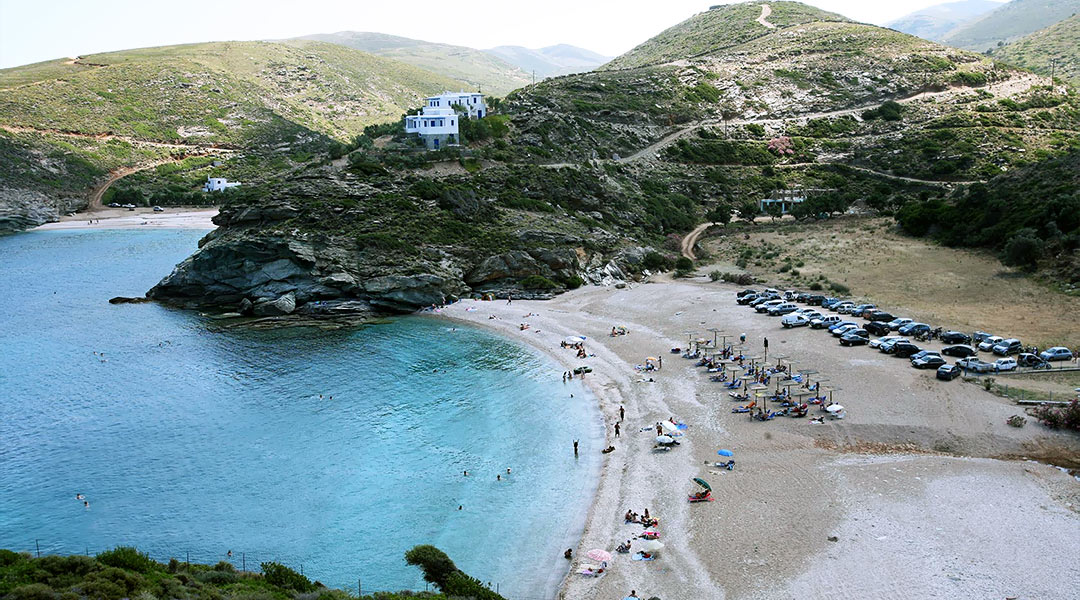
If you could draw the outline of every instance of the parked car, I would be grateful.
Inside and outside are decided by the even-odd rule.
[[[164,212],[164,209],[160,206],[153,206],[152,208],[153,212]]]
[[[806,298],[806,303],[810,305],[819,306],[823,303],[826,298],[824,295],[809,295],[807,299]]]
[[[978,344],[977,348],[979,351],[988,352],[992,351],[993,347],[1005,339],[999,336],[988,336],[983,339],[983,341]]]
[[[767,313],[771,316],[776,316],[785,315],[794,312],[798,307],[792,303],[786,302],[774,306],[768,309]]]
[[[913,320],[908,318],[896,318],[889,322],[888,324],[891,330],[895,331],[904,326],[913,322]]]
[[[759,293],[758,291],[753,289],[745,289],[737,292],[736,297],[739,298],[750,295]]]
[[[111,202],[108,206],[112,208],[119,208],[122,206],[118,203],[114,202],[112,204]]]
[[[848,314],[855,306],[854,302],[848,301],[842,301],[830,307],[833,311],[839,314]]]
[[[890,313],[880,310],[873,310],[864,314],[864,318],[870,321],[878,322],[882,322],[886,324],[896,318],[895,316]]]
[[[1006,356],[1018,353],[1023,349],[1021,341],[1015,338],[1011,338],[1002,341],[993,347],[993,353],[1002,356]]]
[[[972,336],[972,342],[977,344],[983,342],[988,338],[993,336],[987,332],[979,331],[975,331]]]
[[[880,321],[871,321],[863,326],[871,334],[877,336],[882,336],[887,334],[890,332],[888,325]]]
[[[977,373],[988,373],[994,371],[994,366],[993,364],[974,357],[962,359],[955,364],[963,369]]]
[[[767,313],[772,307],[777,306],[784,304],[784,301],[780,299],[772,299],[755,306],[756,312],[763,313]]]
[[[760,297],[757,293],[752,293],[742,296],[737,296],[736,302],[740,305],[746,305]]]
[[[935,354],[929,354],[918,358],[914,358],[910,361],[913,367],[919,369],[938,368],[941,366],[946,364],[946,360],[939,355]]]
[[[888,352],[902,358],[908,358],[922,350],[919,347],[907,341],[900,341],[890,345],[890,349]]]
[[[870,347],[880,349],[882,345],[888,343],[897,341],[905,339],[900,336],[884,336],[870,341],[869,344]]]
[[[788,290],[783,293],[783,299],[789,301],[793,301],[797,298],[799,293],[794,290]]]
[[[911,322],[897,330],[899,334],[907,336],[913,336],[929,332],[931,328],[928,324],[915,322]]]
[[[927,356],[936,355],[940,356],[940,353],[938,351],[926,350],[921,350],[910,357],[912,360],[922,358]]]
[[[950,330],[941,334],[940,338],[943,343],[952,344],[970,344],[972,340],[970,336],[962,332]]]
[[[781,323],[784,328],[790,328],[810,325],[809,324],[811,320],[804,315],[792,313],[784,316]]]
[[[840,344],[844,346],[850,346],[867,344],[869,340],[869,334],[865,329],[855,328],[848,331],[840,337]]]
[[[942,355],[952,356],[960,358],[965,358],[977,355],[977,352],[975,348],[968,345],[958,344],[945,347],[941,351]]]
[[[831,332],[833,336],[839,338],[848,332],[854,330],[859,329],[859,325],[852,323],[848,323],[834,329]]]
[[[956,365],[942,364],[944,365],[939,366],[936,373],[936,378],[945,381],[950,381],[960,376],[962,372],[961,368]]]
[[[899,337],[895,339],[882,343],[879,347],[880,351],[887,354],[892,353],[896,343],[907,342],[911,341],[905,338]]]
[[[832,306],[842,301],[842,298],[832,297],[827,297],[822,301],[821,305],[823,308],[830,309],[832,308]]]
[[[812,319],[810,323],[810,328],[815,329],[821,329],[829,327],[840,322],[840,317],[833,315],[829,315],[816,319]]]
[[[1051,368],[1051,364],[1039,355],[1028,353],[1020,353],[1017,357],[1018,366],[1036,369],[1047,369]]]
[[[1067,347],[1052,347],[1040,353],[1039,357],[1046,361],[1050,361],[1073,360],[1073,354]]]
[[[876,306],[872,304],[861,304],[856,306],[848,312],[853,316],[858,317],[862,317],[867,312],[876,309]]]
[[[817,319],[825,317],[819,311],[815,310],[811,310],[806,312],[800,313],[804,316],[809,320]]]
[[[843,321],[839,321],[830,326],[828,329],[831,334],[833,332],[837,329],[843,326],[852,325],[858,325],[854,322],[845,320]]]
[[[1016,370],[1018,365],[1017,360],[1011,357],[998,359],[994,362],[995,370],[1000,372]]]

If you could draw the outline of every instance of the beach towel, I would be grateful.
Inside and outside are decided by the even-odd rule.
[[[637,561],[650,561],[655,560],[655,557],[645,558],[640,551],[632,556],[632,560]]]

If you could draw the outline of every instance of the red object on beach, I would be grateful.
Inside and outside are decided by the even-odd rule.
[[[694,495],[689,495],[688,498],[689,502],[693,503],[700,502],[709,502],[714,500],[710,492],[705,495],[705,496],[701,497]]]

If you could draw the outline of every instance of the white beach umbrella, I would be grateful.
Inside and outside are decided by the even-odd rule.
[[[674,440],[672,437],[665,435],[661,435],[656,438],[656,442],[660,444],[670,444],[674,442]]]
[[[844,408],[843,406],[836,404],[835,404],[828,406],[826,409],[828,412],[835,413],[842,411]]]
[[[673,424],[669,421],[662,421],[661,424],[663,430],[673,435],[678,435],[680,434],[679,430],[676,425]]]
[[[655,552],[660,550],[664,548],[664,544],[656,540],[646,540],[638,545],[639,549],[646,552]]]
[[[565,343],[570,345],[585,342],[586,338],[579,336],[569,336],[563,340]]]

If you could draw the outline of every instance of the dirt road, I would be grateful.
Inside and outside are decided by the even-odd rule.
[[[769,29],[776,29],[776,26],[773,24],[768,22],[767,19],[772,14],[771,7],[767,4],[761,4],[762,11],[761,15],[755,21],[760,24]]]
[[[681,244],[681,254],[685,257],[695,261],[696,257],[693,250],[699,238],[713,223],[707,222],[698,226],[684,237]]]

